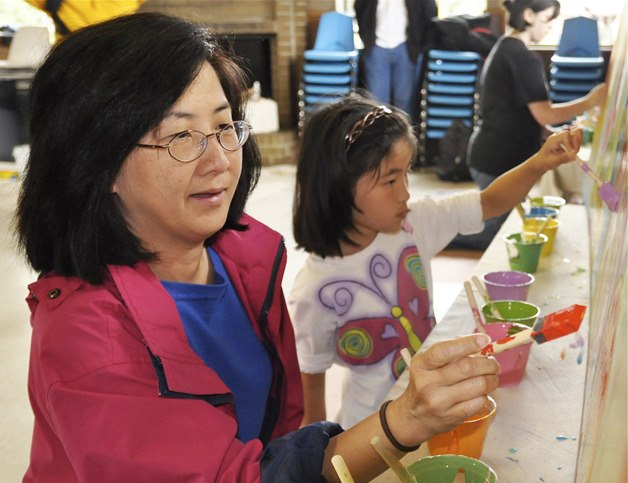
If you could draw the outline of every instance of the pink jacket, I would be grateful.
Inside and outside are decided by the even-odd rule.
[[[35,418],[30,466],[23,481],[149,482],[259,481],[262,444],[258,439],[244,444],[236,439],[237,425],[229,391],[217,375],[190,348],[174,302],[145,263],[134,266],[108,266],[110,276],[103,285],[95,286],[80,279],[48,274],[29,286],[30,294],[27,300],[31,311],[32,335],[28,390]],[[211,245],[219,253],[258,335],[266,345],[274,347],[274,381],[268,407],[278,409],[274,415],[267,410],[268,432],[274,438],[296,429],[302,417],[302,391],[292,328],[281,289],[281,281],[286,261],[285,249],[280,235],[245,215],[243,220],[250,228],[243,232],[228,230],[218,235]]]

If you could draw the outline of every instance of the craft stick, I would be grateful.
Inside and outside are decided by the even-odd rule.
[[[534,240],[537,240],[540,236],[542,232],[545,228],[549,222],[551,218],[549,217],[547,217],[541,224],[538,228],[535,234]]]
[[[371,439],[371,444],[377,452],[400,480],[405,483],[418,483],[416,478],[409,472],[399,459],[394,456],[389,450],[382,445],[378,436],[376,436]]]
[[[453,480],[453,483],[465,483],[466,479],[465,469],[461,467],[457,471],[455,476]]]
[[[412,356],[408,348],[402,348],[400,352],[402,358],[408,369],[410,368]]]
[[[484,285],[476,275],[472,276],[472,280],[476,286],[480,294],[483,298],[488,307],[491,312],[492,316],[498,318],[503,319],[503,317],[493,303],[488,294],[484,286]]]
[[[473,316],[476,327],[478,331],[482,333],[487,333],[483,326],[483,322],[479,311],[477,305],[472,289],[471,285],[468,281],[464,281],[464,286],[467,297]]]
[[[521,217],[522,221],[525,221],[526,218],[525,211],[521,203],[519,203],[516,205],[516,209],[520,217]]]
[[[342,456],[340,455],[334,455],[331,459],[332,464],[339,478],[341,483],[354,483],[354,480]]]

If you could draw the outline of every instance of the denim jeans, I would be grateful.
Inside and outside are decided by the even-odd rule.
[[[510,212],[506,212],[505,214],[486,220],[484,230],[480,233],[469,235],[457,235],[447,248],[462,248],[480,250],[485,250],[489,245],[507,218]],[[469,167],[470,174],[478,187],[482,190],[489,186],[497,177],[482,172],[472,167]]]
[[[374,45],[371,51],[364,55],[363,61],[367,89],[380,101],[386,104],[391,104],[408,113],[414,119],[418,111],[418,102],[417,98],[418,88],[418,70],[417,63],[412,62],[408,55],[406,42],[392,49],[387,49]]]

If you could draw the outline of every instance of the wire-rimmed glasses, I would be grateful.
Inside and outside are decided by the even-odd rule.
[[[192,162],[201,156],[207,148],[209,138],[215,135],[218,142],[223,149],[227,151],[235,151],[242,147],[247,140],[252,129],[250,125],[244,121],[233,121],[224,125],[219,129],[213,132],[206,134],[196,130],[188,130],[177,134],[166,144],[161,145],[151,144],[144,144],[138,143],[137,146],[146,148],[163,149],[167,149],[169,154],[178,161],[184,163]]]

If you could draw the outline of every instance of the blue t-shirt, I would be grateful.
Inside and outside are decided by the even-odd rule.
[[[161,282],[174,300],[183,323],[190,346],[209,367],[214,370],[233,393],[238,424],[238,438],[244,442],[259,437],[272,377],[272,369],[269,357],[253,329],[250,321],[217,253],[213,250],[208,248],[215,273],[215,282],[210,285],[203,285],[165,281]]]

